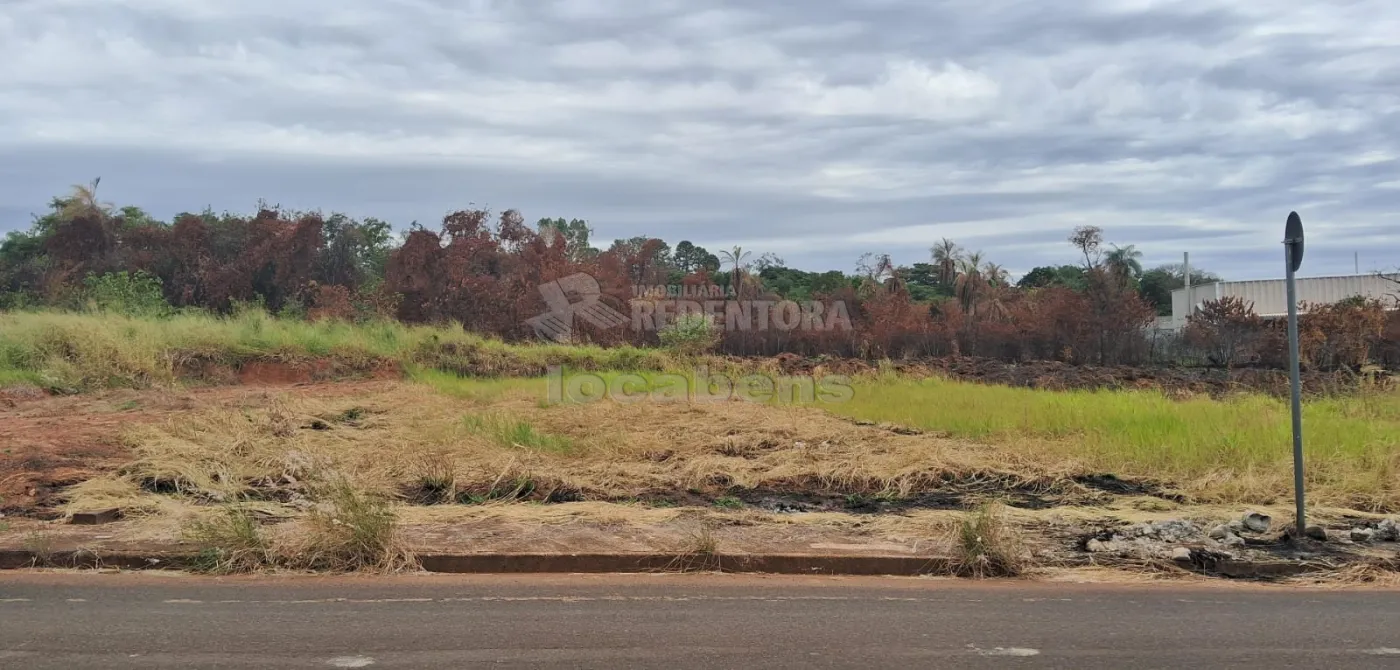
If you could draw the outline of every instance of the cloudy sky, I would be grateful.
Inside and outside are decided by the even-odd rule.
[[[469,205],[589,219],[601,241],[641,234],[777,253],[798,268],[851,270],[861,252],[885,252],[904,264],[924,260],[931,244],[945,235],[1017,271],[1074,258],[1065,238],[1074,225],[1099,224],[1112,242],[1137,245],[1149,264],[1179,260],[1181,253],[1231,279],[1280,275],[1282,223],[1290,209],[1299,210],[1309,230],[1306,275],[1350,273],[1358,250],[1363,271],[1400,265],[1400,4],[1390,0],[946,0],[0,0],[0,231],[24,226],[52,195],[100,174],[102,198],[164,216],[205,207],[246,212],[261,198],[286,206],[433,224],[447,211]]]

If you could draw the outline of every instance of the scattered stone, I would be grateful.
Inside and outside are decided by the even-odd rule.
[[[1266,533],[1270,528],[1272,519],[1269,515],[1253,511],[1246,513],[1240,521],[1244,529],[1256,533]]]
[[[1246,544],[1245,540],[1241,537],[1232,533],[1230,533],[1218,541],[1223,545],[1229,547],[1240,547]]]
[[[1395,542],[1400,541],[1400,524],[1394,519],[1385,519],[1379,523],[1374,536],[1376,540],[1387,542]]]
[[[1148,522],[1127,527],[1116,533],[1117,537],[1133,539],[1148,539],[1171,543],[1182,542],[1198,536],[1200,532],[1200,528],[1190,521],[1176,519],[1171,520]]]
[[[1375,530],[1367,528],[1353,528],[1350,532],[1350,538],[1353,542],[1362,543],[1366,543],[1371,541],[1376,532]]]
[[[1211,529],[1208,536],[1211,539],[1218,540],[1222,540],[1234,534],[1228,524],[1221,524]]]
[[[1307,526],[1304,532],[1305,536],[1317,541],[1324,542],[1328,539],[1325,529],[1320,526]]]
[[[1192,553],[1189,547],[1179,546],[1172,549],[1171,557],[1174,561],[1183,562],[1187,562],[1191,561]]]

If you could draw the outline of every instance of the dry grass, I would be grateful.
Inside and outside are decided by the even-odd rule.
[[[416,385],[383,385],[364,397],[325,398],[272,394],[248,397],[241,406],[202,405],[165,423],[131,428],[123,439],[136,457],[117,474],[73,489],[71,507],[116,506],[138,513],[159,512],[159,500],[174,495],[196,502],[219,503],[242,500],[285,501],[334,472],[363,492],[412,500],[426,490],[440,503],[452,495],[460,502],[511,499],[647,499],[696,489],[718,499],[734,489],[772,488],[846,494],[904,496],[939,487],[993,494],[1011,488],[1071,494],[1085,492],[1066,478],[1081,473],[1073,463],[1054,462],[959,441],[907,435],[856,425],[814,409],[731,402],[708,405],[568,405],[540,407],[528,390],[487,401],[457,400]],[[351,406],[363,409],[354,422],[334,420]],[[468,417],[511,417],[484,425]]]
[[[412,553],[399,539],[397,514],[389,501],[360,490],[349,482],[339,481],[330,484],[319,493],[323,502],[315,507],[295,528],[295,532],[287,534],[278,549],[282,562],[290,567],[334,572],[372,571],[377,572],[393,572],[416,567],[416,561]]]
[[[191,521],[184,531],[184,538],[201,548],[192,567],[195,571],[213,574],[232,574],[254,572],[270,566],[274,563],[270,543],[262,531],[256,518],[246,510],[236,507],[225,507],[211,515]]]
[[[123,438],[135,457],[118,473],[73,487],[69,509],[121,506],[128,514],[161,514],[172,496],[206,505],[243,500],[288,503],[333,472],[364,492],[416,503],[662,499],[698,492],[711,502],[753,489],[815,493],[864,500],[898,500],[937,490],[971,503],[1012,494],[1038,495],[1060,503],[1086,502],[1102,496],[1074,480],[1103,472],[1092,459],[1075,459],[1052,443],[1020,438],[989,444],[929,434],[908,435],[874,426],[858,425],[818,409],[744,402],[540,405],[537,384],[523,382],[482,396],[441,394],[421,384],[380,383],[355,396],[327,397],[278,393],[246,394],[232,404],[202,403],[164,423],[132,427]],[[1221,470],[1191,479],[1167,481],[1173,491],[1200,503],[1270,505],[1286,499],[1291,488],[1272,473]],[[1314,504],[1356,506],[1358,491],[1321,482],[1309,490]],[[1389,489],[1371,492],[1363,507],[1394,507]],[[1315,460],[1311,472],[1327,469]]]
[[[192,568],[197,571],[213,574],[247,573],[276,567],[333,572],[394,572],[416,567],[414,556],[401,541],[396,510],[386,501],[364,493],[345,483],[338,483],[323,488],[319,493],[320,502],[304,517],[272,532],[265,531],[251,510],[238,506],[224,506],[209,514],[199,515],[183,528],[183,537],[200,548]]]
[[[665,570],[675,572],[703,572],[722,571],[722,560],[714,527],[710,521],[702,521],[696,528],[687,533],[685,541],[676,558],[671,561]]]
[[[1027,551],[1019,538],[1004,520],[1002,506],[996,503],[987,503],[966,515],[957,525],[955,532],[949,543],[952,548],[952,572],[959,576],[977,578],[1018,576],[1028,568]]]

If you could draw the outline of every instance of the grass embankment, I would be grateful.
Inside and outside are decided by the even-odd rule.
[[[1170,480],[1199,495],[1223,501],[1260,500],[1289,495],[1292,472],[1290,412],[1286,400],[1246,393],[1222,399],[1198,398],[1176,401],[1152,391],[1047,391],[963,383],[940,379],[911,380],[886,376],[858,384],[850,402],[825,406],[834,413],[858,419],[892,423],[994,445],[1011,452],[1058,457],[1118,475]],[[1362,392],[1352,396],[1311,399],[1304,404],[1305,473],[1319,500],[1365,506],[1393,507],[1400,502],[1400,392]]]
[[[610,348],[549,344],[512,345],[468,333],[456,326],[410,326],[395,322],[361,324],[327,321],[313,322],[275,318],[255,309],[226,318],[192,311],[161,319],[136,318],[112,314],[45,312],[0,312],[0,387],[27,383],[60,392],[90,391],[105,388],[140,388],[170,384],[197,374],[205,366],[238,366],[251,361],[332,362],[349,371],[368,371],[382,365],[421,366],[467,374],[542,374],[548,365],[561,364],[580,369],[662,369],[673,362],[663,351],[626,347]]]

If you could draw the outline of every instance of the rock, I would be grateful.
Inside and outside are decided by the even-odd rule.
[[[1362,543],[1366,543],[1371,541],[1376,532],[1375,530],[1367,528],[1353,528],[1350,532],[1350,538],[1353,542]]]
[[[1393,542],[1400,541],[1400,524],[1394,519],[1385,519],[1379,523],[1374,535],[1374,539],[1386,542]]]
[[[1228,522],[1226,525],[1232,533],[1239,533],[1245,531],[1245,525],[1243,521],[1237,519]]]
[[[1233,535],[1233,531],[1228,524],[1221,524],[1211,529],[1208,535],[1210,539],[1222,540],[1229,536]]]
[[[1104,553],[1115,552],[1119,550],[1119,544],[1112,540],[1108,540],[1090,539],[1085,546],[1087,551],[1094,553]]]
[[[1265,533],[1270,529],[1272,518],[1268,515],[1253,511],[1246,513],[1240,521],[1244,529],[1256,533]]]
[[[1189,562],[1191,559],[1191,550],[1187,547],[1179,546],[1172,549],[1171,556],[1172,560],[1182,562]]]
[[[1245,540],[1241,537],[1232,533],[1218,541],[1223,545],[1229,547],[1238,547],[1246,545]]]
[[[1328,539],[1325,529],[1319,526],[1307,526],[1304,532],[1305,536],[1317,541],[1324,542]]]
[[[1117,536],[1127,538],[1142,538],[1158,540],[1165,542],[1181,542],[1198,536],[1200,530],[1196,525],[1188,521],[1179,519],[1158,521],[1136,524],[1123,529],[1117,533]]]

